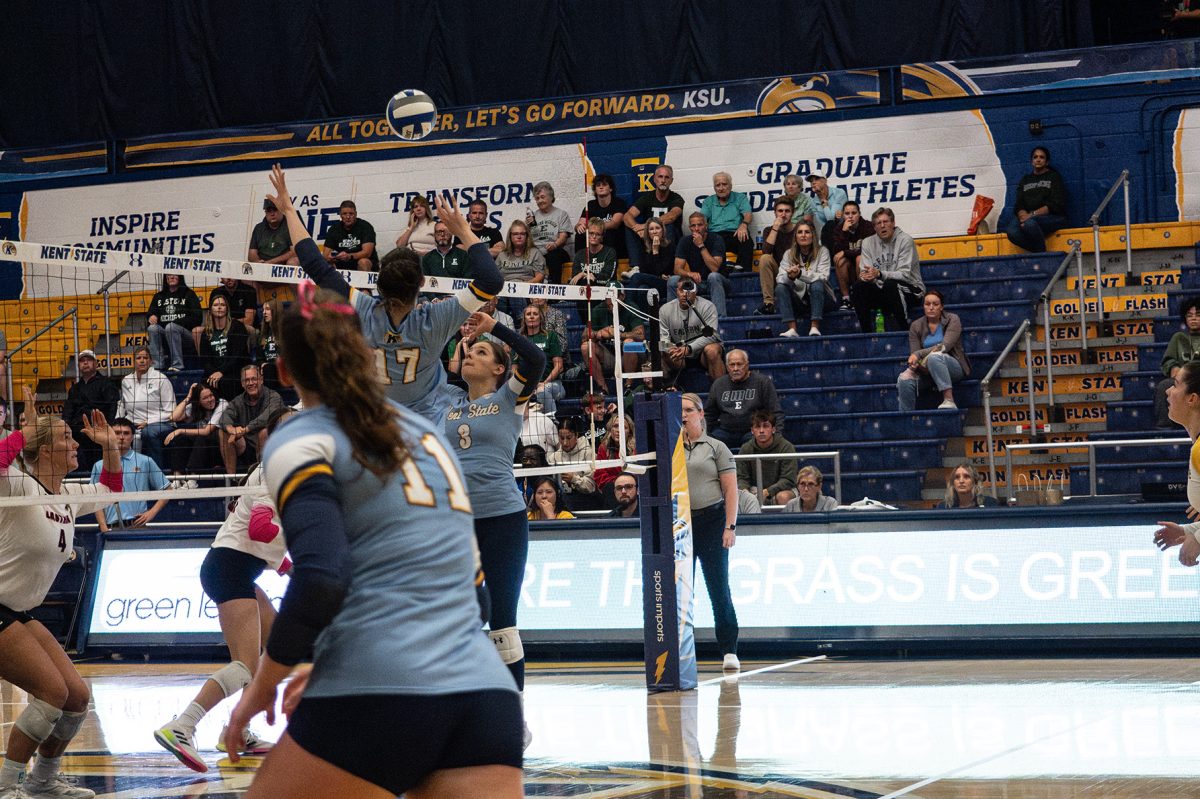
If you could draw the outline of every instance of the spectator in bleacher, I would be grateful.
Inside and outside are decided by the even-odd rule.
[[[580,408],[583,425],[581,436],[590,449],[596,450],[599,439],[602,437],[610,419],[616,410],[616,404],[607,402],[604,395],[598,392],[585,392],[580,399]]]
[[[298,265],[299,261],[295,255],[287,225],[284,221],[283,216],[272,200],[266,198],[263,203],[264,219],[255,226],[250,237],[247,260],[251,262],[261,263]]]
[[[735,545],[739,501],[735,465],[727,445],[705,433],[705,417],[699,397],[693,393],[684,393],[682,397],[682,434],[685,451],[695,559],[701,566],[712,606],[717,640],[723,658],[723,669],[733,671],[740,669],[737,653],[739,627],[729,585],[729,550]]]
[[[357,269],[363,271],[374,271],[378,269],[377,237],[374,227],[365,220],[358,218],[356,204],[350,200],[343,200],[339,207],[340,221],[331,225],[328,230],[323,245],[325,259],[334,267],[344,269]]]
[[[751,491],[763,504],[785,505],[796,497],[797,464],[795,458],[772,458],[759,460],[736,460],[737,478],[739,489]],[[768,410],[760,409],[753,412],[751,419],[752,438],[741,446],[739,455],[778,455],[795,453],[795,446],[785,439],[776,426],[775,416]]]
[[[595,453],[583,436],[585,425],[581,417],[571,416],[563,419],[559,424],[558,434],[560,443],[559,448],[547,454],[547,460],[551,466],[578,465],[578,470],[559,474],[567,506],[573,510],[593,510],[602,508],[601,497],[596,485],[592,465]]]
[[[980,476],[972,463],[968,461],[963,461],[954,467],[947,477],[945,495],[943,501],[934,507],[938,509],[996,507],[1000,504],[992,497],[982,491]]]
[[[247,364],[241,369],[240,380],[243,392],[233,399],[221,417],[219,437],[222,460],[227,474],[235,473],[240,458],[246,465],[252,464],[260,459],[267,435],[267,427],[272,415],[284,407],[281,396],[273,390],[263,386],[259,367],[254,364]]]
[[[281,318],[282,304],[279,300],[271,300],[263,304],[262,309],[263,320],[257,335],[253,355],[254,362],[259,363],[264,385],[278,392],[282,387],[279,380],[276,362],[278,355],[278,351],[274,321]]]
[[[533,185],[533,196],[537,207],[528,211],[525,222],[529,225],[532,244],[545,258],[548,282],[556,283],[561,282],[562,268],[572,257],[569,240],[572,229],[569,213],[554,206],[555,194],[553,187],[545,180]]]
[[[938,409],[956,409],[952,386],[970,374],[970,366],[963,347],[961,319],[955,314],[945,310],[943,296],[937,289],[930,289],[923,297],[923,315],[912,323],[909,329],[909,355],[906,369],[898,376],[897,385],[899,411],[906,412],[914,410],[919,390],[923,384],[932,385],[942,393],[943,400]]]
[[[747,353],[740,349],[732,349],[725,356],[726,374],[715,379],[709,391],[704,411],[708,435],[719,440],[731,448],[739,447],[751,438],[752,414],[761,408],[774,416],[777,428],[782,428],[784,421],[777,392],[773,382],[768,375],[751,370]]]
[[[79,352],[76,357],[76,368],[77,378],[70,388],[63,408],[62,417],[69,427],[75,440],[79,443],[78,458],[78,470],[89,471],[93,464],[100,460],[102,450],[83,431],[83,418],[86,413],[90,423],[91,413],[97,410],[101,411],[106,419],[115,419],[120,393],[117,384],[98,372],[98,363],[94,350],[86,349]]]
[[[1177,426],[1169,417],[1166,392],[1174,383],[1179,370],[1187,363],[1200,358],[1200,296],[1186,298],[1180,309],[1181,320],[1185,326],[1185,330],[1174,333],[1161,360],[1161,370],[1165,378],[1156,385],[1154,396],[1155,422],[1157,428],[1169,428]]]
[[[160,467],[164,466],[162,446],[165,438],[174,427],[170,420],[172,412],[176,404],[174,389],[169,379],[151,365],[152,358],[149,348],[144,346],[136,349],[133,358],[134,370],[123,377],[120,386],[120,398],[117,405],[116,416],[131,421],[140,440],[140,450]]]
[[[193,383],[185,397],[177,403],[171,415],[175,429],[168,434],[164,441],[169,453],[169,466],[173,474],[197,474],[210,472],[217,468],[220,457],[219,424],[227,406],[226,401],[219,398],[210,386]]]
[[[504,237],[498,228],[487,225],[488,207],[486,202],[477,199],[471,202],[468,207],[467,219],[472,232],[483,242],[487,244],[489,251],[495,259],[504,248]],[[461,241],[456,235],[453,239],[454,246],[461,246]]]
[[[615,366],[614,341],[620,342],[623,372],[637,373],[641,355],[635,352],[624,352],[625,342],[645,343],[645,328],[640,318],[631,313],[623,304],[615,311],[613,299],[607,298],[601,302],[591,303],[590,333],[586,318],[580,348],[581,358],[603,394],[609,394],[608,377],[613,375]],[[622,291],[619,295],[623,301],[624,295]],[[620,287],[615,282],[611,287]]]
[[[528,517],[529,521],[568,519],[577,518],[565,505],[563,495],[557,482],[550,476],[543,475],[533,479],[533,493],[528,505]]]
[[[412,198],[409,208],[409,215],[406,227],[399,235],[395,241],[395,247],[400,248],[407,247],[422,257],[433,250],[437,245],[435,225],[429,201],[424,197],[419,195]]]
[[[800,469],[797,475],[797,496],[785,505],[784,512],[790,513],[829,512],[837,509],[838,503],[836,498],[822,494],[823,475],[817,467],[809,465]]]
[[[471,340],[476,331],[476,325],[472,317],[468,317],[461,325],[457,333],[448,341],[444,359],[447,373],[452,379],[461,373],[462,358],[464,354],[463,342]]]
[[[683,197],[670,189],[673,182],[673,170],[669,165],[663,164],[657,167],[652,177],[653,189],[641,194],[625,214],[626,238],[631,267],[641,267],[643,258],[640,244],[644,237],[644,230],[648,220],[657,217],[667,229],[671,240],[678,241],[682,236],[681,220],[684,204]]]
[[[688,279],[695,283],[703,293],[707,293],[721,318],[726,316],[726,296],[731,283],[725,273],[730,269],[725,260],[725,243],[721,236],[708,230],[706,217],[698,211],[688,216],[690,235],[682,239],[677,247],[674,274],[668,281],[668,293],[672,293],[681,279]]]
[[[845,190],[837,187],[830,188],[827,176],[815,173],[807,176],[806,180],[810,183],[813,201],[813,223],[822,244],[833,252],[832,236],[837,227],[836,223],[843,218],[844,205],[849,200]]]
[[[167,489],[168,483],[159,463],[146,455],[133,451],[134,423],[129,419],[118,417],[109,422],[115,437],[121,457],[122,469],[122,488],[124,492],[135,492]],[[116,502],[98,511],[95,515],[101,532],[107,532],[111,529],[125,529],[143,527],[154,519],[167,503],[165,498],[156,501],[152,506],[145,500]],[[92,466],[90,481],[94,484],[100,484],[102,463],[98,461]]]
[[[773,223],[762,230],[762,252],[759,259],[758,267],[763,304],[754,312],[759,315],[774,315],[776,311],[776,276],[781,262],[794,240],[796,224],[791,221],[795,207],[792,198],[785,196],[775,199]]]
[[[538,445],[546,452],[556,450],[559,446],[559,440],[557,430],[557,424],[553,417],[545,413],[538,403],[527,403],[520,436],[521,446]]]
[[[540,283],[546,280],[547,267],[545,257],[532,243],[529,226],[524,221],[514,220],[509,228],[504,249],[496,256],[495,260],[505,282]],[[504,297],[500,302],[500,307],[514,319],[520,316],[525,305],[524,297]]]
[[[721,171],[713,175],[713,194],[707,195],[701,205],[700,210],[707,222],[709,230],[721,236],[724,242],[726,252],[733,252],[737,258],[737,266],[739,270],[749,271],[753,264],[754,239],[750,230],[752,214],[748,198],[745,193],[732,191],[732,179],[729,173]]]
[[[799,335],[797,327],[804,306],[808,306],[810,325],[808,335],[817,336],[821,334],[820,328],[826,303],[833,301],[832,289],[829,284],[830,270],[830,258],[828,250],[819,242],[814,228],[811,223],[803,221],[796,224],[793,236],[793,245],[786,250],[775,275],[777,283],[775,294],[785,329],[780,335],[784,337],[795,337]]]
[[[649,220],[642,228],[640,259],[640,267],[632,267],[620,277],[632,291],[631,300],[646,311],[656,308],[666,300],[667,288],[667,280],[674,272],[676,246],[670,235],[670,231],[657,216]],[[646,292],[652,288],[658,295],[654,303],[650,302]]]
[[[851,298],[862,332],[872,332],[875,328],[875,310],[881,311],[887,328],[895,331],[906,330],[909,325],[909,309],[925,291],[917,248],[912,237],[896,226],[892,209],[880,207],[871,215],[875,234],[862,240],[857,262],[858,279],[852,285]]]
[[[608,515],[611,518],[637,518],[640,514],[637,478],[629,472],[622,471],[617,474],[613,482],[614,507]]]
[[[621,256],[625,255],[624,217],[629,205],[615,194],[615,182],[611,175],[601,173],[594,176],[592,183],[594,199],[589,200],[575,227],[575,241],[574,248],[577,253],[587,245],[587,226],[591,219],[599,218],[603,223],[603,244]]]
[[[525,469],[543,469],[548,467],[547,450],[538,444],[521,444],[519,451],[519,467]],[[515,476],[527,504],[532,500],[534,487],[540,476],[522,476]],[[552,477],[557,483],[557,476]]]
[[[1016,186],[1012,217],[1006,232],[1007,236],[1012,243],[1029,252],[1046,252],[1045,236],[1067,226],[1068,222],[1065,216],[1067,198],[1064,180],[1059,172],[1050,166],[1050,153],[1046,147],[1038,146],[1032,149],[1031,158],[1033,172],[1022,177]]]
[[[617,267],[617,251],[604,243],[604,222],[600,217],[593,217],[587,224],[587,246],[576,253],[570,283],[575,285],[587,283],[603,285],[614,279]]]
[[[739,518],[748,515],[762,514],[762,504],[758,497],[753,493],[747,490],[738,489],[738,514]]]
[[[804,190],[801,175],[789,174],[784,178],[782,195],[776,201],[785,197],[789,200],[793,208],[793,216],[788,220],[792,225],[804,220],[814,224],[814,215],[815,211],[812,196]]]
[[[219,295],[213,299],[205,316],[199,348],[200,355],[204,363],[206,383],[211,386],[222,399],[230,400],[240,392],[240,370],[249,360],[248,333],[242,321],[230,317],[228,299]]]
[[[660,308],[660,349],[663,355],[664,382],[667,387],[673,386],[680,372],[688,366],[696,366],[706,371],[711,381],[725,374],[724,352],[718,330],[718,315],[713,303],[697,295],[696,284],[688,278],[675,285],[675,299]]]
[[[841,294],[839,310],[852,310],[851,297],[852,286],[858,281],[857,267],[859,251],[863,240],[874,234],[874,225],[862,218],[858,203],[853,201],[845,201],[840,219],[826,235],[822,235],[822,241],[830,251]]]
[[[217,298],[222,296],[226,301],[228,315],[241,323],[252,338],[256,333],[257,292],[250,284],[231,278],[221,278],[218,285],[211,290],[209,296],[209,309]],[[199,324],[192,329],[193,340],[199,353],[204,329],[204,324]]]
[[[564,368],[563,347],[556,334],[547,330],[542,309],[536,305],[527,305],[522,315],[522,321],[519,332],[528,338],[542,350],[546,357],[545,370],[535,392],[535,399],[549,415],[555,415],[557,411],[557,402],[565,397],[565,390],[560,379]]]
[[[632,417],[613,414],[609,419],[605,427],[605,431],[596,448],[596,457],[597,461],[608,460],[616,460],[636,454],[633,423]],[[621,465],[602,468],[597,468],[593,474],[593,479],[606,507],[611,508],[615,506],[616,499],[612,483],[621,472]],[[626,444],[623,456],[619,438],[622,425],[624,427]]]
[[[183,277],[178,275],[163,275],[162,290],[155,293],[148,307],[148,339],[154,365],[160,371],[180,371],[184,367],[182,348],[183,337],[200,325],[202,312],[200,300],[197,294],[187,286]],[[167,359],[168,351],[170,358],[169,365]]]
[[[567,350],[569,340],[568,335],[566,317],[562,311],[550,304],[546,297],[530,298],[529,303],[538,307],[542,312],[545,329],[549,332],[553,332],[557,337],[564,350],[564,364],[569,362]],[[497,322],[504,322],[501,318],[497,317]],[[509,325],[511,329],[516,329],[516,325]]]
[[[422,255],[421,262],[422,273],[427,276],[455,278],[469,278],[470,265],[466,251],[459,247],[451,245],[452,236],[445,222],[438,221],[433,226],[433,237],[435,246]]]

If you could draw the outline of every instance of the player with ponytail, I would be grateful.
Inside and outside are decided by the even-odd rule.
[[[267,756],[246,796],[250,799],[322,796],[395,797],[522,796],[522,714],[514,680],[481,630],[474,583],[475,555],[472,511],[458,463],[438,426],[389,400],[370,366],[375,358],[359,327],[359,315],[341,294],[301,284],[298,301],[281,315],[278,366],[281,380],[296,386],[305,409],[277,430],[268,443],[264,460],[267,484],[287,532],[293,574],[257,670],[231,718],[225,742],[234,762],[244,726],[260,711],[273,720],[277,687],[301,661],[312,659],[311,671],[298,673],[289,686],[284,706],[291,712],[288,730]]]

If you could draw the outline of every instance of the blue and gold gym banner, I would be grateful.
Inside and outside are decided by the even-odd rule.
[[[831,110],[880,104],[880,74],[878,70],[851,70],[642,91],[592,95],[548,100],[445,109],[439,114],[434,132],[419,142],[402,141],[392,134],[383,112],[385,98],[381,98],[379,116],[245,129],[230,129],[153,137],[127,141],[122,153],[125,167],[136,168],[375,151],[527,136]]]
[[[1123,45],[1118,47],[1038,53],[992,58],[910,64],[900,67],[903,101],[916,101],[1043,90],[1185,79],[1200,77],[1200,60],[1197,40],[1176,40],[1139,45]]]
[[[104,174],[108,167],[108,144],[103,141],[48,148],[0,150],[0,182],[23,181],[41,178],[54,178],[90,174]]]

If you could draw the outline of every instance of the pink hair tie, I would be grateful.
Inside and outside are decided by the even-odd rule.
[[[310,279],[303,279],[299,285],[297,293],[300,313],[303,319],[311,320],[315,311],[320,308],[346,315],[355,315],[355,311],[350,305],[343,303],[317,303],[314,299],[317,288],[316,284]]]

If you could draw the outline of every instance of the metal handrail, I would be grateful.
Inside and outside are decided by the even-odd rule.
[[[998,499],[995,476],[994,438],[992,430],[990,381],[1022,336],[1030,327],[1030,320],[1026,319],[1018,327],[1006,346],[997,357],[992,366],[980,382],[984,406],[984,419],[988,452],[989,479],[993,498]],[[1032,393],[1032,385],[1028,386]]]
[[[102,296],[104,319],[104,327],[106,351],[107,375],[111,378],[112,374],[113,364],[111,338],[109,316],[109,289],[119,280],[129,274],[129,270],[123,270],[102,285],[97,292]]]
[[[1049,406],[1053,407],[1055,403],[1053,380],[1053,363],[1050,330],[1051,332],[1049,303],[1051,294],[1056,283],[1061,279],[1071,262],[1072,258],[1077,258],[1081,251],[1080,243],[1074,242],[1040,295],[1040,300],[1043,310],[1043,324],[1045,332],[1045,343],[1046,363],[1049,397]],[[1081,334],[1086,336],[1085,325],[1083,314],[1082,289],[1079,304]]]
[[[64,312],[5,354],[3,359],[7,365],[6,372],[6,381],[8,417],[15,429],[15,404],[12,367],[13,355],[18,353],[27,347],[62,321],[68,317],[73,317],[74,350],[77,358],[79,351],[78,306],[74,306]]]
[[[1181,437],[1179,438],[1139,439],[1103,441],[1088,441],[1018,444],[1006,444],[1006,490],[1008,501],[1012,502],[1014,498],[1014,482],[1012,478],[1012,450],[1088,448],[1089,482],[1089,497],[1098,496],[1097,491],[1095,449],[1101,447],[1132,446],[1142,446],[1168,444],[1192,443],[1191,438]]]
[[[1089,218],[1089,224],[1092,228],[1095,263],[1097,298],[1097,316],[1100,327],[1100,333],[1102,337],[1105,312],[1103,298],[1103,287],[1101,261],[1100,232],[1099,218],[1120,186],[1124,188],[1124,216],[1126,255],[1126,275],[1132,274],[1131,228],[1129,194],[1129,169],[1124,169],[1114,182],[1097,208]]]
[[[768,453],[739,454],[732,456],[735,461],[741,460],[754,461],[757,481],[756,485],[761,489],[763,488],[762,460],[802,459],[832,459],[834,464],[834,497],[840,506],[842,502],[841,479],[841,450],[831,450],[818,452]]]

